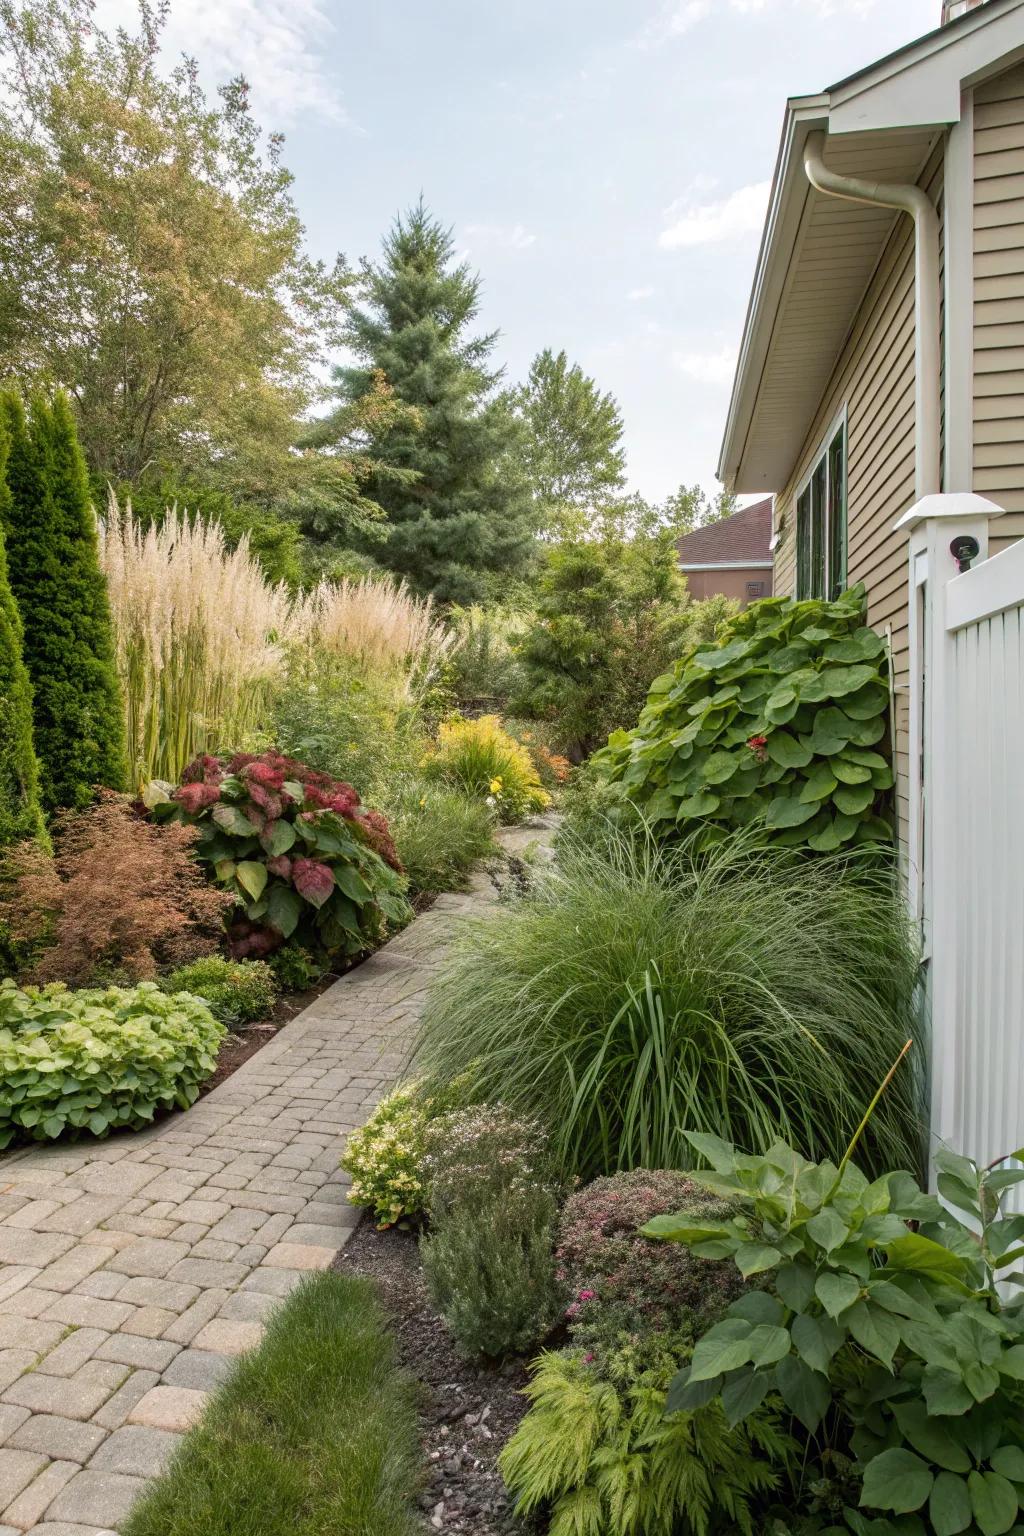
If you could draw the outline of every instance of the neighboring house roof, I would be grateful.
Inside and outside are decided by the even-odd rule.
[[[779,491],[787,480],[895,222],[902,215],[821,195],[810,187],[802,164],[808,134],[822,129],[826,134],[825,164],[839,173],[890,182],[917,182],[944,130],[960,120],[963,84],[976,84],[1024,59],[1024,0],[988,0],[983,4],[817,95],[794,98],[787,105],[783,132],[734,383],[718,472],[727,489],[743,493]]]
[[[681,570],[696,569],[770,567],[772,563],[770,544],[772,529],[772,498],[769,497],[680,538],[678,544]]]

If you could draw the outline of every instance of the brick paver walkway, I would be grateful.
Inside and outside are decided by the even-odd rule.
[[[358,1220],[338,1168],[344,1133],[359,1125],[400,1068],[432,972],[441,961],[454,915],[492,899],[489,881],[481,874],[469,895],[443,897],[392,943],[326,992],[195,1108],[142,1133],[103,1141],[29,1148],[0,1156],[0,1536],[98,1536],[117,1527],[148,1477],[158,1473],[237,1355],[259,1340],[264,1315],[308,1270],[328,1265]],[[504,839],[513,849],[546,833],[521,828]]]

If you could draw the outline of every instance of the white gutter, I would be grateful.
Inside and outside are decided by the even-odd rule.
[[[915,222],[916,279],[915,286],[916,347],[915,370],[916,440],[915,450],[916,500],[941,492],[941,409],[941,333],[940,226],[937,211],[925,192],[914,184],[880,183],[843,176],[827,168],[824,163],[825,134],[817,130],[809,135],[804,149],[804,166],[810,184],[823,194],[874,206],[890,207],[911,214]]]

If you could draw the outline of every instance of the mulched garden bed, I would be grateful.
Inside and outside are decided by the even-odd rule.
[[[515,1517],[496,1464],[498,1454],[528,1409],[521,1392],[527,1381],[526,1363],[518,1359],[491,1369],[466,1360],[458,1352],[447,1328],[430,1303],[420,1264],[415,1234],[398,1230],[379,1231],[365,1218],[333,1263],[340,1272],[361,1274],[375,1283],[396,1337],[399,1363],[421,1384],[421,1424],[427,1480],[418,1497],[425,1529],[472,1536],[525,1536],[541,1527]]]

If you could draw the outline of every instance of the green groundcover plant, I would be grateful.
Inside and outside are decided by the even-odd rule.
[[[230,1028],[265,1018],[275,1003],[279,990],[277,978],[266,961],[233,961],[217,955],[203,957],[177,968],[160,979],[160,986],[167,993],[189,992],[203,1000],[217,1018]]]
[[[695,1220],[688,1213],[654,1218],[644,1233],[687,1245],[695,1254],[718,1261],[731,1257],[744,1277],[761,1276],[764,1288],[746,1295],[697,1343],[690,1362],[673,1383],[668,1407],[694,1410],[718,1402],[732,1425],[741,1426],[770,1394],[777,1394],[811,1437],[853,1452],[860,1478],[859,1506],[844,1509],[845,1524],[828,1526],[828,1536],[960,1536],[999,1536],[1024,1529],[1024,1324],[1019,1293],[1004,1299],[1024,1252],[1024,1215],[1005,1215],[1003,1197],[1024,1179],[1024,1148],[984,1169],[946,1150],[938,1154],[940,1200],[923,1194],[910,1174],[895,1171],[870,1181],[851,1161],[809,1163],[781,1141],[763,1156],[749,1156],[711,1135],[692,1135],[694,1150],[711,1170],[693,1175],[708,1189],[739,1203],[739,1213],[725,1220]]]
[[[114,987],[73,992],[59,985],[21,990],[9,979],[0,985],[0,1148],[19,1135],[42,1141],[83,1133],[99,1137],[120,1129],[137,1129],[151,1122],[158,1111],[188,1107],[197,1099],[201,1083],[213,1073],[217,1049],[226,1031],[202,1001],[188,994],[168,996],[151,982],[129,989]]]
[[[863,586],[856,586],[831,603],[776,598],[754,604],[727,625],[718,644],[696,646],[654,683],[636,730],[615,733],[594,762],[613,791],[638,808],[662,838],[699,828],[705,843],[721,836],[726,829],[760,824],[782,842],[828,853],[855,843],[891,841],[888,796],[895,779],[883,748],[889,708],[888,662],[884,640],[865,624],[866,604]]]
[[[456,789],[413,776],[403,777],[388,799],[389,824],[413,897],[463,889],[476,862],[495,852],[493,813],[484,801]]]
[[[433,1085],[460,1080],[466,1101],[502,1102],[546,1126],[561,1173],[585,1179],[625,1167],[688,1168],[695,1161],[687,1130],[707,1131],[764,1152],[782,1135],[810,1156],[840,1156],[863,1115],[871,1091],[916,1024],[917,954],[895,873],[866,852],[809,860],[793,850],[760,846],[750,833],[734,834],[706,854],[619,834],[597,845],[567,842],[556,865],[538,875],[528,896],[469,924],[431,988],[418,1043],[418,1068]],[[864,1153],[872,1168],[921,1165],[921,1086],[917,1066],[900,1077],[874,1119]]]
[[[239,754],[229,759],[206,755],[194,759],[177,790],[159,782],[148,787],[145,799],[157,821],[176,818],[200,828],[196,854],[209,867],[219,883],[233,893],[242,911],[231,926],[230,946],[234,959],[268,956],[293,936],[329,954],[357,955],[381,940],[389,923],[400,924],[409,918],[400,865],[384,816],[362,806],[356,790],[279,753],[267,751],[261,755]]]

